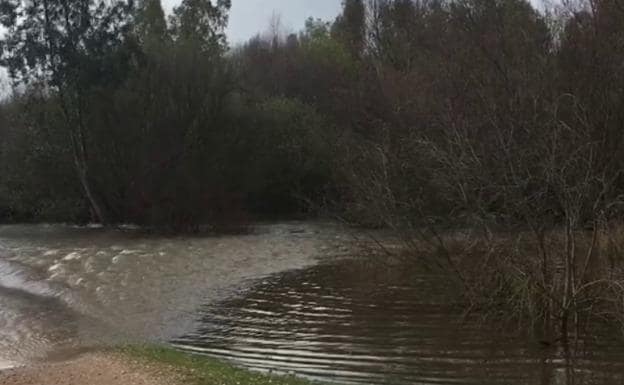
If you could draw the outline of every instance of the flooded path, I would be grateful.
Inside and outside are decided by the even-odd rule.
[[[462,319],[462,310],[447,279],[404,264],[354,255],[349,248],[353,235],[332,224],[289,223],[257,226],[251,234],[215,237],[162,237],[145,235],[137,231],[115,231],[54,226],[0,226],[0,367],[14,361],[49,359],[99,347],[128,342],[169,342],[180,349],[224,359],[255,370],[295,374],[313,379],[356,384],[608,384],[624,382],[624,347],[619,330],[603,330],[592,336],[583,336],[573,352],[545,346],[495,324],[485,327],[474,319]]]
[[[203,304],[227,298],[256,279],[278,272],[316,265],[318,258],[345,252],[350,237],[330,225],[290,223],[286,224],[256,226],[251,234],[213,237],[164,237],[147,235],[135,230],[119,231],[58,226],[0,226],[0,361],[26,361],[59,356],[87,348],[136,341],[167,341],[194,329],[197,309]]]

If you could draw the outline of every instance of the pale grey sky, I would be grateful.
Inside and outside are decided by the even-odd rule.
[[[341,0],[232,0],[232,7],[228,32],[229,42],[233,44],[243,42],[260,32],[265,31],[274,12],[280,13],[282,23],[287,31],[298,31],[303,27],[306,19],[311,16],[325,20],[333,20],[341,9]],[[167,10],[178,4],[181,0],[162,0],[163,6]]]

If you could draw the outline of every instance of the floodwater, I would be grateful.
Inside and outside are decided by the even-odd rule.
[[[313,266],[320,258],[344,253],[351,238],[349,234],[337,231],[333,225],[288,223],[256,226],[250,234],[213,237],[167,237],[147,235],[137,230],[119,231],[51,225],[25,226],[0,226],[0,361],[29,361],[61,356],[93,347],[130,342],[164,342],[193,330],[196,325],[196,312],[203,304],[226,298],[255,280],[274,273]]]
[[[162,237],[145,235],[135,230],[117,231],[56,226],[0,226],[0,366],[58,357],[90,349],[127,342],[168,342],[180,349],[220,358],[254,370],[292,374],[330,382],[364,384],[609,384],[624,382],[624,346],[618,330],[601,330],[592,336],[581,336],[578,344],[566,350],[558,346],[545,346],[495,323],[484,325],[473,318],[465,318],[447,279],[398,262],[358,255],[350,248],[354,235],[330,223],[257,225],[250,234],[213,237]]]
[[[344,259],[302,270],[278,274],[259,282],[236,299],[207,305],[200,312],[202,326],[194,332],[173,341],[178,348],[192,352],[223,358],[255,370],[295,374],[323,381],[359,384],[624,384],[624,344],[618,336],[619,330],[601,330],[599,335],[581,337],[576,345],[564,350],[559,347],[547,347],[534,340],[495,323],[485,324],[475,317],[466,317],[446,279],[403,264],[390,264],[360,259]]]

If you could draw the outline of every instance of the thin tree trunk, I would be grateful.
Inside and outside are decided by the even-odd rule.
[[[92,212],[95,216],[94,220],[102,224],[109,224],[108,219],[104,210],[92,188],[89,179],[88,170],[87,153],[84,132],[84,128],[82,124],[80,111],[78,114],[77,122],[73,121],[70,111],[66,104],[63,93],[61,94],[62,108],[66,118],[67,123],[70,127],[70,137],[75,166],[84,194],[90,205]]]
[[[95,216],[94,220],[103,224],[108,224],[108,219],[102,206],[96,196],[90,184],[88,173],[88,166],[84,141],[84,137],[79,131],[78,133],[72,132],[71,135],[72,148],[73,152],[75,165],[79,179],[85,195]],[[77,133],[81,137],[79,138],[75,137]]]
[[[92,190],[90,183],[89,183],[87,170],[84,168],[79,168],[78,172],[80,181],[82,188],[95,216],[96,221],[103,224],[107,224],[108,220],[103,209]]]

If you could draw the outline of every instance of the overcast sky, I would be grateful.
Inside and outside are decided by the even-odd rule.
[[[341,7],[341,0],[232,0],[232,6],[228,31],[229,40],[231,44],[243,42],[258,33],[266,30],[273,12],[280,14],[283,25],[287,31],[298,31],[303,27],[306,19],[310,16],[327,20],[333,20],[339,12]],[[162,0],[164,6],[168,11],[175,5],[179,4],[180,0]]]

